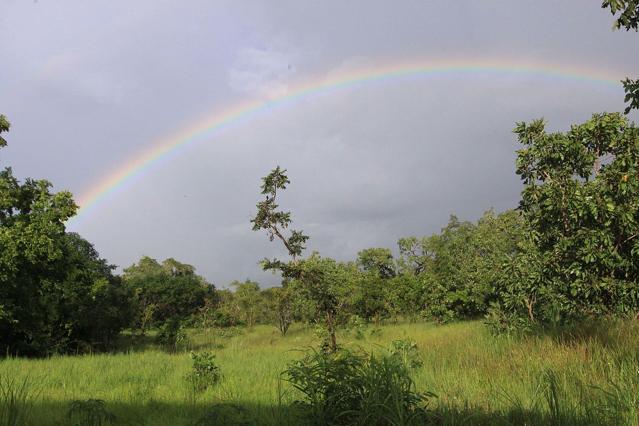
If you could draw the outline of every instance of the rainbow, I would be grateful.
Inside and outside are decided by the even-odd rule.
[[[619,81],[624,77],[625,73],[618,73],[590,68],[541,63],[542,62],[529,63],[513,60],[447,59],[449,60],[415,62],[377,66],[370,66],[344,72],[339,75],[316,78],[290,89],[284,94],[268,100],[251,101],[208,114],[169,136],[153,143],[151,148],[132,159],[92,186],[89,191],[81,195],[78,203],[80,207],[78,215],[71,219],[70,224],[85,216],[103,201],[124,189],[126,185],[161,161],[177,153],[180,149],[197,142],[210,141],[220,131],[277,107],[284,106],[299,100],[346,88],[350,88],[377,82],[413,77],[427,77],[451,75],[481,74],[500,75],[520,75],[582,82],[592,84],[620,87]]]

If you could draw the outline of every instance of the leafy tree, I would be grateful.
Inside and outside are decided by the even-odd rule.
[[[48,327],[47,310],[41,295],[45,286],[51,281],[51,276],[60,276],[59,262],[64,256],[64,222],[74,215],[77,208],[69,192],[50,193],[51,184],[47,181],[28,179],[22,184],[13,176],[11,168],[6,168],[0,172],[0,352],[5,353],[37,354],[45,352],[50,341],[47,331]],[[9,130],[10,125],[4,116],[0,116],[0,135]],[[6,146],[6,140],[0,136],[0,147]]]
[[[257,204],[257,214],[251,221],[254,231],[266,230],[271,242],[277,237],[284,244],[293,262],[300,256],[305,248],[304,245],[309,238],[301,231],[291,230],[287,238],[284,234],[285,230],[289,227],[291,223],[290,212],[278,211],[276,202],[277,192],[285,189],[290,182],[286,174],[286,170],[278,166],[262,179],[261,192],[266,198]],[[262,265],[265,270],[273,269],[285,271],[287,266],[280,261],[264,259]]]
[[[398,262],[401,279],[394,280],[389,284],[400,287],[396,289],[390,287],[387,291],[387,303],[391,312],[400,310],[414,316],[418,307],[428,316],[441,321],[446,321],[454,319],[475,318],[486,314],[491,303],[496,299],[495,286],[506,274],[504,264],[518,249],[517,243],[523,236],[524,231],[522,216],[517,212],[511,210],[498,215],[488,210],[476,224],[462,221],[452,215],[448,224],[439,234],[421,238],[411,237],[399,239],[400,257]]]
[[[202,277],[196,274],[193,266],[181,263],[170,257],[161,263],[145,255],[139,262],[124,270],[123,280],[127,288],[132,292],[135,302],[134,326],[139,327],[143,333],[149,324],[160,325],[173,318],[184,320],[196,313],[203,307],[207,298],[214,297],[214,286],[210,284]],[[149,316],[153,318],[149,322]]]
[[[545,295],[545,299],[551,306],[539,311],[539,301],[528,317],[546,322],[554,319],[565,319],[585,315],[612,312],[627,312],[636,309],[639,298],[639,196],[639,130],[619,113],[593,115],[592,119],[563,133],[546,133],[543,120],[517,124],[515,131],[524,148],[518,151],[517,171],[524,183],[521,208],[532,230],[531,236],[539,254],[532,257],[539,266],[530,268],[531,274],[539,275],[524,281],[535,283],[545,283],[545,287],[534,287],[536,293]]]
[[[263,307],[263,301],[261,296],[259,284],[249,280],[243,282],[235,281],[231,283],[231,287],[235,288],[235,293],[234,302],[236,305],[239,316],[249,327],[253,327],[257,321],[260,315],[260,311]]]
[[[337,349],[336,332],[338,321],[338,316],[352,291],[352,287],[349,283],[352,276],[352,270],[348,264],[341,263],[327,257],[323,257],[316,252],[306,259],[298,259],[295,265],[295,277],[291,279],[289,284],[293,290],[312,303],[314,309],[320,320],[324,321],[328,335],[327,341],[325,343],[327,349],[332,352]]]
[[[295,303],[294,299],[295,295],[289,286],[284,286],[282,287],[274,287],[263,290],[262,295],[267,307],[267,312],[269,312],[271,317],[270,320],[276,324],[281,334],[285,336],[293,320],[295,313],[294,309]]]
[[[429,250],[429,237],[423,237],[419,238],[412,236],[411,237],[399,238],[398,245],[400,256],[397,262],[399,274],[403,274],[418,275],[425,271],[430,260],[432,259],[433,255]]]
[[[422,312],[425,308],[425,300],[426,290],[430,287],[427,283],[430,277],[426,274],[418,274],[402,273],[392,278],[385,284],[384,291],[384,309],[391,317],[396,320],[401,316],[407,316],[411,321],[416,319]]]
[[[277,238],[284,244],[291,259],[289,262],[265,259],[261,264],[265,270],[279,270],[284,278],[284,285],[293,285],[296,290],[302,292],[312,302],[317,313],[324,317],[324,321],[328,332],[328,350],[333,351],[337,350],[336,335],[336,318],[340,303],[338,295],[338,277],[343,268],[339,268],[334,260],[327,258],[322,258],[317,254],[313,254],[310,258],[303,260],[299,259],[304,249],[304,245],[309,238],[301,231],[291,230],[287,237],[282,232],[291,225],[290,212],[278,211],[276,201],[278,191],[284,190],[290,182],[285,171],[278,166],[263,178],[261,187],[265,200],[258,203],[256,216],[251,220],[254,231],[266,230],[271,241]]]
[[[395,276],[395,263],[390,249],[386,248],[369,248],[359,252],[357,262],[358,266],[364,271],[376,273],[381,278],[386,279]]]
[[[52,347],[57,348],[61,351],[80,348],[87,345],[94,348],[108,348],[121,330],[129,324],[131,312],[130,294],[123,286],[119,277],[112,275],[115,267],[100,257],[93,245],[75,233],[64,234],[63,258],[60,260],[57,268],[61,275],[49,280],[43,287],[42,296],[48,318],[48,333],[55,343]]]

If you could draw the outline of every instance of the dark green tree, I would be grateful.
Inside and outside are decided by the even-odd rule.
[[[528,258],[538,267],[527,267],[534,276],[522,281],[530,283],[545,283],[543,288],[528,289],[529,294],[521,296],[535,299],[533,293],[545,296],[541,304],[539,299],[528,316],[542,321],[559,320],[583,316],[614,312],[629,312],[637,309],[639,297],[639,144],[639,130],[619,113],[593,115],[592,119],[563,133],[547,133],[542,120],[518,124],[514,131],[523,147],[518,153],[517,171],[524,183],[521,208],[529,224],[537,255]]]
[[[235,289],[234,302],[236,304],[238,315],[243,322],[249,327],[253,327],[260,317],[261,311],[265,305],[260,291],[259,283],[248,280],[243,281],[245,282],[235,281],[231,283],[231,287]]]
[[[127,288],[133,295],[135,310],[133,325],[144,333],[147,327],[151,325],[161,325],[172,319],[185,320],[195,314],[204,306],[207,299],[215,297],[215,290],[213,285],[209,283],[202,277],[196,274],[193,266],[182,263],[170,258],[160,263],[150,257],[144,256],[139,262],[125,269],[122,278]]]
[[[47,333],[48,328],[47,309],[41,296],[45,286],[49,284],[52,277],[60,277],[59,262],[64,256],[64,222],[74,215],[77,208],[69,192],[51,193],[51,183],[45,180],[26,179],[24,183],[20,183],[13,175],[11,168],[0,171],[0,353],[40,354],[46,352],[51,340]],[[10,126],[5,116],[0,116],[0,135],[9,130]],[[0,136],[0,147],[6,146],[6,140]]]
[[[362,250],[358,253],[357,264],[363,271],[376,273],[380,278],[385,279],[392,278],[396,273],[394,259],[390,249],[386,248],[370,248]]]

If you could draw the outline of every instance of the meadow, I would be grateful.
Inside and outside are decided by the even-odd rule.
[[[150,335],[144,340],[124,336],[117,353],[51,357],[43,359],[6,358],[0,361],[2,424],[59,425],[91,423],[73,418],[73,407],[93,399],[105,401],[99,408],[113,424],[150,425],[235,424],[301,424],[303,420],[294,401],[300,397],[281,374],[288,362],[301,356],[301,350],[317,345],[320,340],[309,326],[294,325],[285,337],[273,327],[260,325],[252,328],[190,330],[187,344],[173,352],[155,345]],[[634,322],[618,322],[583,327],[578,331],[520,337],[492,336],[482,322],[461,322],[442,326],[425,323],[386,324],[380,327],[366,326],[338,332],[339,341],[347,347],[383,352],[397,339],[412,340],[417,344],[423,365],[412,372],[416,389],[437,394],[427,401],[431,423],[444,425],[543,424],[592,424],[639,425],[639,326]],[[190,350],[214,352],[223,377],[218,383],[202,392],[194,391],[185,378],[191,367]]]

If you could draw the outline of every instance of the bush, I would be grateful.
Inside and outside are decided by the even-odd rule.
[[[116,416],[106,410],[104,401],[97,399],[89,399],[84,401],[76,400],[71,402],[67,414],[72,426],[101,426],[116,423]]]
[[[185,345],[188,341],[188,337],[182,326],[178,320],[174,318],[166,322],[160,329],[156,338],[158,343],[173,350],[177,350],[180,346]]]
[[[423,362],[419,353],[418,347],[415,341],[403,339],[405,340],[397,340],[393,341],[390,350],[389,349],[390,356],[395,357],[408,369],[416,369],[423,366]]]
[[[406,425],[423,423],[426,413],[425,404],[431,393],[417,393],[407,367],[396,356],[379,356],[363,353],[356,353],[341,349],[333,353],[312,350],[301,359],[290,364],[284,373],[285,379],[301,392],[303,398],[297,402],[302,408],[311,424],[324,425],[338,425],[342,424],[355,425]]]
[[[215,362],[215,355],[209,352],[195,353],[191,351],[190,356],[193,362],[192,371],[185,378],[193,385],[193,389],[199,392],[206,390],[210,386],[218,382],[221,377],[220,369]]]

